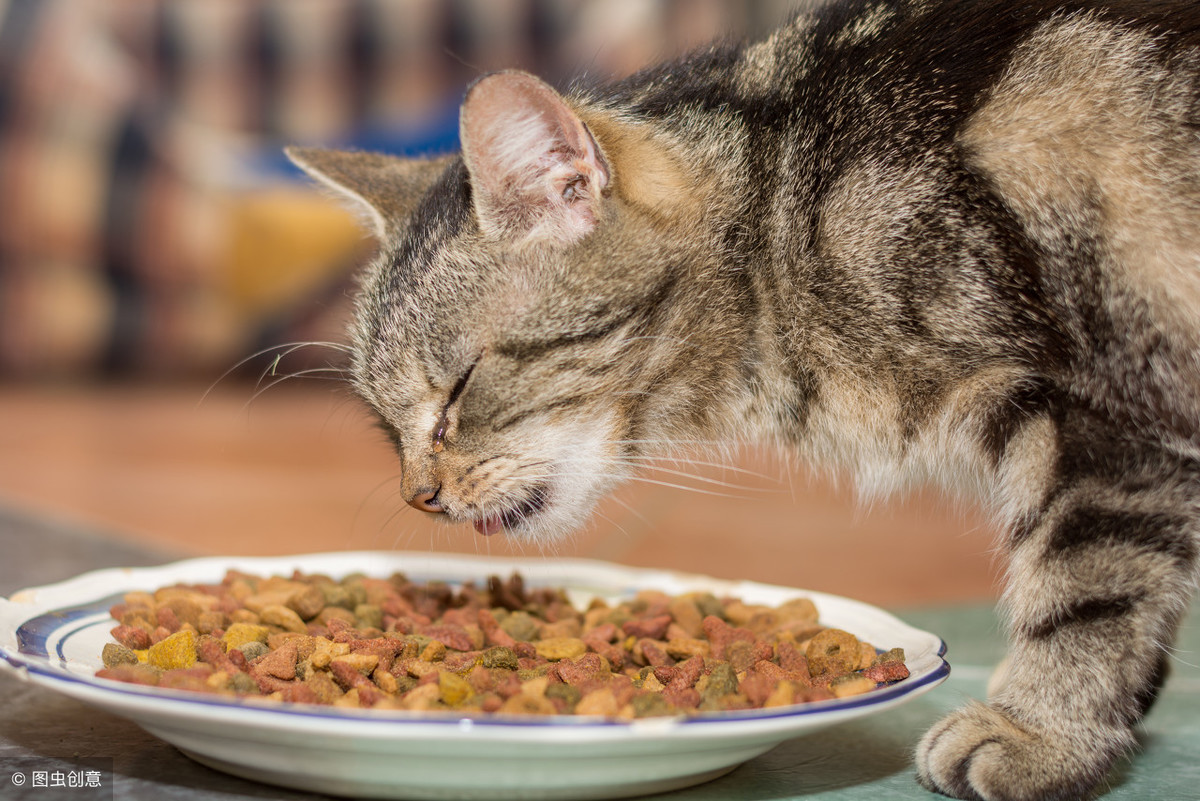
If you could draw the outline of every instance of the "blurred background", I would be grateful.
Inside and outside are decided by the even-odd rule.
[[[560,84],[578,74],[615,78],[718,37],[760,36],[802,4],[794,0],[0,0],[0,506],[180,554],[270,554],[337,549],[395,548],[583,556],[811,587],[893,605],[994,597],[998,573],[990,555],[993,533],[974,513],[926,495],[863,507],[835,477],[816,476],[769,453],[749,452],[727,466],[685,464],[633,484],[604,506],[592,527],[569,540],[539,549],[432,523],[402,504],[393,455],[338,379],[342,361],[336,348],[288,343],[342,342],[356,272],[375,247],[353,217],[308,184],[280,155],[285,144],[315,144],[430,155],[456,148],[458,103],[469,80],[492,69],[522,67]]]

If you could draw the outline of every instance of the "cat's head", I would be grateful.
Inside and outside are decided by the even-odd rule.
[[[293,148],[288,154],[308,172],[366,209],[381,241],[380,254],[363,279],[353,331],[355,388],[384,422],[401,460],[403,494],[410,503],[453,522],[472,522],[483,534],[503,530],[525,539],[544,539],[580,525],[600,498],[656,445],[700,428],[714,385],[704,383],[704,359],[714,357],[698,321],[717,313],[690,299],[703,281],[687,266],[703,243],[679,234],[694,226],[698,207],[681,164],[647,132],[598,112],[580,111],[540,80],[521,72],[488,75],[469,89],[461,113],[462,155],[422,162],[371,154]]]

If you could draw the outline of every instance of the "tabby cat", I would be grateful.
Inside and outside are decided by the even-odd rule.
[[[495,72],[473,83],[461,107],[461,155],[412,162],[376,154],[293,149],[298,164],[366,209],[383,246],[362,284],[353,331],[353,380],[394,438],[410,503],[446,519],[537,541],[577,526],[638,458],[688,441],[766,440],[850,471],[876,490],[927,479],[978,495],[1004,527],[1010,655],[982,702],[957,710],[927,733],[915,754],[922,784],[960,799],[1034,799],[1083,797],[1135,743],[1132,731],[1161,687],[1174,634],[1196,585],[1200,494],[1200,10],[1191,2],[851,0],[801,16],[762,42],[713,47],[608,85],[579,85],[562,94],[526,72]]]

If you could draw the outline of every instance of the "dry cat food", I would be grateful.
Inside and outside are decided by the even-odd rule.
[[[385,580],[354,574],[338,582],[322,574],[264,578],[230,570],[219,585],[175,585],[152,592],[130,592],[110,612],[118,624],[104,650],[100,677],[167,688],[337,706],[464,713],[571,714],[626,718],[773,707],[859,694],[909,676],[900,648],[882,653],[845,631],[819,626],[813,602],[798,598],[774,608],[701,593],[672,596],[650,589],[614,606],[598,598],[580,612],[560,589],[526,587],[521,576],[489,578],[485,586],[412,582],[399,573]]]

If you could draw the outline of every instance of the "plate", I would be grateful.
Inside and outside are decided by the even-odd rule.
[[[625,797],[666,791],[713,779],[788,739],[892,708],[931,690],[949,676],[943,641],[871,605],[837,596],[769,585],[571,559],[501,559],[478,556],[393,552],[344,552],[268,558],[224,557],[193,559],[158,567],[99,570],[57,584],[23,590],[0,602],[0,665],[27,680],[127,718],[205,765],[249,779],[336,795],[409,799],[576,799]],[[259,575],[289,575],[295,570],[339,577],[357,572],[383,577],[399,571],[416,581],[442,580],[452,584],[520,571],[528,586],[563,586],[578,605],[598,596],[610,601],[626,599],[645,588],[675,594],[696,591],[735,596],[749,603],[777,605],[800,595],[814,600],[824,625],[842,628],[882,649],[903,647],[911,677],[863,695],[774,709],[621,721],[566,716],[495,719],[267,703],[143,687],[93,677],[113,623],[107,612],[126,590],[152,590],[175,583],[218,583],[229,568]]]

